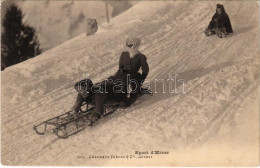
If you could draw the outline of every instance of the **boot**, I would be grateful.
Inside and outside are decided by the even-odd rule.
[[[102,116],[96,113],[92,113],[94,114],[91,114],[89,119],[88,122],[89,120],[88,126],[92,126],[94,122],[95,122]]]

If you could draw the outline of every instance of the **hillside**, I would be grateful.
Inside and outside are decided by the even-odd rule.
[[[70,0],[66,1],[22,1],[8,0],[1,3],[2,7],[1,14],[3,19],[6,9],[9,5],[14,3],[18,5],[24,13],[24,17],[23,21],[36,29],[36,32],[39,38],[42,50],[45,51],[58,45],[78,35],[86,32],[87,22],[88,18],[96,19],[99,24],[103,24],[106,20],[105,2],[99,1],[74,1]],[[108,8],[109,18],[114,17],[128,9],[132,7],[136,3],[134,2],[129,3],[128,1],[122,2],[113,1],[108,4]]]
[[[205,37],[203,32],[215,11],[216,2],[210,1],[162,1],[148,2],[142,1],[113,19],[107,29],[100,30],[96,35],[87,37],[82,34],[36,57],[19,64],[7,68],[1,72],[2,84],[1,89],[2,165],[36,165],[109,166],[124,165],[141,166],[147,165],[166,166],[201,166],[205,165],[218,166],[236,165],[255,166],[259,163],[259,141],[258,136],[259,126],[259,4],[254,1],[229,1],[221,2],[229,15],[235,33],[222,39],[215,36]],[[153,97],[143,96],[132,106],[127,109],[122,109],[102,119],[100,123],[93,127],[88,128],[76,135],[65,140],[58,139],[52,134],[40,136],[33,131],[32,126],[44,120],[69,110],[75,101],[76,93],[73,87],[76,82],[87,75],[95,82],[100,81],[115,73],[117,69],[119,56],[123,49],[127,36],[137,36],[142,38],[142,43],[140,51],[146,55],[150,68],[148,79],[152,84],[151,90],[156,91]],[[169,151],[170,155],[156,156],[152,159],[127,160],[119,159],[89,159],[89,155],[122,155],[133,154],[136,150],[141,151],[152,150]],[[181,82],[176,85],[178,93],[162,93],[162,85],[155,86],[155,79],[165,80],[176,74],[184,81],[185,94],[182,92],[183,86]],[[85,159],[78,158],[85,155]]]

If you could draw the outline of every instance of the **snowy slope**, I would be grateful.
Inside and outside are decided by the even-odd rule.
[[[223,2],[233,25],[234,35],[221,39],[214,36],[206,38],[203,31],[214,13],[216,2],[160,2],[140,2],[126,12],[113,19],[108,29],[99,31],[95,36],[87,37],[83,34],[56,47],[47,51],[35,58],[8,68],[1,72],[2,78],[1,95],[2,151],[2,163],[6,165],[111,165],[122,164],[120,159],[115,163],[111,162],[115,160],[100,160],[78,159],[79,156],[119,154],[117,155],[133,154],[135,150],[165,150],[170,151],[171,155],[161,163],[156,165],[191,165],[184,158],[189,152],[197,166],[209,163],[215,165],[223,163],[216,161],[196,160],[197,155],[192,155],[191,149],[195,152],[207,145],[217,148],[222,145],[213,140],[223,137],[222,141],[226,142],[225,135],[246,126],[253,130],[253,136],[258,130],[258,107],[259,95],[259,32],[258,3],[253,1],[241,2]],[[122,51],[126,38],[132,35],[142,37],[142,44],[140,50],[147,56],[150,69],[148,80],[152,81],[152,90],[159,92],[152,97],[144,96],[128,109],[122,109],[106,117],[95,127],[89,128],[66,140],[59,140],[53,135],[40,136],[35,134],[32,129],[33,125],[69,110],[75,101],[76,93],[73,89],[73,84],[88,75],[95,82],[100,81],[116,72],[118,64],[119,55]],[[184,79],[186,93],[182,93],[182,84],[177,84],[178,93],[168,93],[162,94],[162,84],[155,87],[154,79],[166,80],[178,73],[178,79]],[[255,150],[250,151],[244,150],[242,155],[256,154],[252,160],[258,155],[257,148],[258,138],[253,138],[247,144]],[[136,166],[154,164],[153,160],[129,160],[127,164]],[[246,144],[241,145],[244,137],[231,136],[231,143],[235,138],[238,145],[242,148]],[[245,105],[249,103],[256,105],[254,111]],[[235,151],[232,156],[238,155],[239,161],[233,164],[238,164],[243,161]],[[250,116],[250,121],[244,121],[241,116]],[[187,153],[178,153],[185,149]],[[231,161],[237,157],[230,157]],[[205,156],[209,153],[206,149]],[[234,146],[234,151],[238,150]]]
[[[105,3],[101,1],[70,1],[72,0],[64,1],[21,1],[9,0],[2,3],[2,8],[1,12],[2,20],[5,15],[5,13],[8,7],[15,2],[24,13],[23,23],[24,22],[35,28],[39,39],[40,45],[42,50],[45,51],[58,45],[82,33],[86,32],[87,23],[87,19],[90,18],[96,19],[99,24],[100,24],[106,21]],[[109,4],[108,12],[110,18],[126,10],[136,3],[123,2],[121,3],[116,1]]]

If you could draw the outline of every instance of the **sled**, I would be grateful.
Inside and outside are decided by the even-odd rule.
[[[33,129],[34,129],[36,133],[40,135],[44,135],[50,127],[53,128],[53,133],[54,133],[60,138],[65,139],[70,136],[79,132],[84,129],[84,125],[82,125],[89,117],[90,114],[93,109],[94,111],[94,107],[89,107],[89,104],[86,103],[82,105],[82,107],[85,106],[86,104],[86,110],[82,110],[82,108],[81,108],[79,113],[77,114],[75,114],[72,110],[60,115],[53,118],[47,120],[37,125],[34,125]],[[76,129],[76,130],[71,133],[68,132],[67,127],[69,124],[73,124]]]
[[[207,37],[215,34],[220,38],[226,37],[227,34],[228,36],[228,34],[225,29],[221,29],[217,28],[209,29],[207,28],[204,32]]]
[[[91,103],[84,103],[81,107],[79,113],[75,114],[72,110],[65,113],[52,118],[33,126],[34,131],[39,135],[45,135],[48,130],[52,129],[53,132],[58,138],[65,139],[85,129],[90,118],[91,113],[94,109],[94,105],[92,101]],[[104,105],[104,112],[102,117],[106,116],[112,113],[118,109],[120,107],[125,106],[118,102],[110,101],[111,102],[106,102]],[[152,91],[151,91],[147,89],[143,89],[144,92],[136,97],[139,97],[145,94],[153,95]],[[90,126],[93,124],[91,123],[92,124],[88,126]]]

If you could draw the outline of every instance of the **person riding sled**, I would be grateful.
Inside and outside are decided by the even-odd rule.
[[[205,31],[206,36],[213,35],[211,34],[216,34],[220,37],[222,37],[229,34],[229,33],[233,33],[233,31],[230,20],[228,15],[225,11],[224,6],[220,4],[217,4],[216,7],[216,12],[212,18],[212,19],[209,24]]]
[[[139,51],[139,48],[141,43],[141,39],[136,37],[128,37],[126,41],[126,44],[124,50],[121,54],[119,61],[119,69],[114,76],[113,76],[108,79],[116,80],[120,79],[121,80],[126,84],[129,94],[129,90],[131,90],[130,95],[132,101],[135,101],[136,98],[138,94],[139,94],[143,91],[141,87],[149,72],[149,65],[148,65],[146,56]],[[142,70],[142,74],[140,73],[139,72],[140,68]]]
[[[76,101],[73,107],[73,111],[77,114],[80,110],[81,107],[84,102],[93,103],[95,108],[94,109],[90,116],[88,125],[90,125],[97,120],[103,115],[104,111],[104,106],[108,101],[112,101],[117,102],[122,106],[129,106],[135,101],[138,94],[143,93],[141,89],[142,82],[146,79],[149,71],[149,67],[146,60],[146,56],[142,54],[138,51],[139,45],[140,47],[141,40],[137,38],[128,38],[126,42],[126,51],[122,52],[119,62],[119,69],[114,76],[110,76],[109,78],[101,82],[94,85],[90,79],[85,79],[80,81],[76,83],[74,87],[78,93]],[[128,89],[129,84],[132,88],[132,91],[129,93]],[[141,67],[142,69],[142,75],[138,72]]]
[[[85,101],[87,104],[91,104],[94,106],[94,110],[92,111],[88,121],[89,121],[89,126],[91,126],[93,122],[94,122],[100,118],[104,113],[104,105],[109,101],[118,102],[118,104],[121,102],[125,101],[126,96],[127,92],[126,91],[121,89],[119,93],[121,94],[115,94],[118,90],[115,89],[116,85],[107,80],[95,84],[94,85],[90,79],[85,79],[80,81],[75,84],[74,88],[78,93],[76,101],[72,109],[73,109],[74,113],[77,114],[80,112],[81,107]]]

